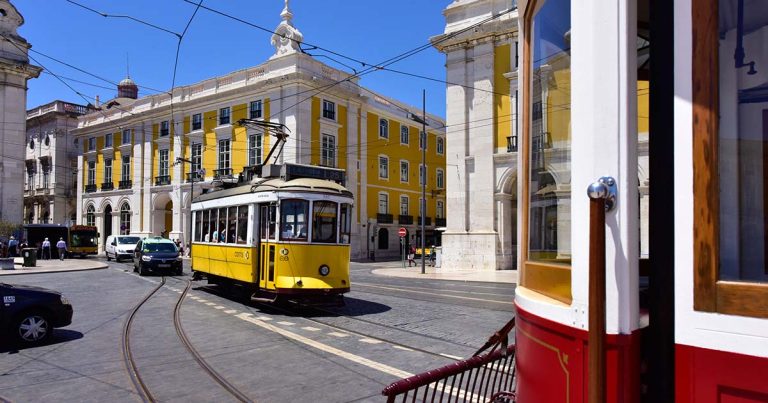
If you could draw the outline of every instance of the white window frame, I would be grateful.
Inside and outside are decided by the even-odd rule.
[[[217,163],[218,169],[227,169],[231,168],[231,139],[223,139],[219,140],[217,150],[218,159]],[[226,145],[226,147],[222,148],[223,145]]]
[[[199,172],[202,168],[202,155],[203,157],[202,148],[202,143],[196,142],[191,144],[190,148],[191,172]]]
[[[426,168],[423,164],[419,164],[419,185],[427,185],[426,177],[428,166]]]
[[[400,143],[403,145],[409,145],[409,140],[410,130],[408,126],[404,124],[401,125],[400,136]]]
[[[400,195],[400,202],[399,206],[400,215],[406,216],[409,215],[409,196],[405,195]]]
[[[88,151],[95,151],[96,149],[96,138],[94,137],[89,137],[88,140]]]
[[[405,160],[400,160],[400,182],[403,183],[409,183],[410,168],[409,165],[410,165],[409,161]]]
[[[389,214],[389,194],[386,192],[379,192],[378,195],[378,199],[377,210],[378,214]],[[382,212],[382,204],[384,208]]]
[[[104,161],[104,174],[103,183],[105,183],[112,182],[113,170],[113,159],[111,158],[105,158]]]
[[[389,157],[385,155],[379,155],[378,158],[378,171],[379,179],[381,179],[388,180],[389,178],[388,172],[389,168]],[[386,176],[382,176],[382,171],[384,174]],[[384,168],[383,172],[382,169],[382,168]]]
[[[336,121],[336,106],[335,102],[323,98],[321,106],[321,116],[326,119],[333,120],[331,121]],[[327,114],[328,111],[331,114]]]
[[[328,167],[336,167],[336,136],[331,134],[323,133],[321,135],[321,154],[320,165]],[[331,143],[329,147],[329,141]]]
[[[444,138],[440,136],[439,135],[436,139],[436,150],[437,154],[442,155],[444,154],[444,150],[445,142]]]
[[[168,120],[163,120],[165,121],[161,121],[160,125],[159,134],[160,137],[165,137],[170,135],[170,125]]]
[[[113,134],[111,133],[107,133],[106,135],[105,133],[104,140],[105,138],[104,148],[108,148],[113,146]]]
[[[130,155],[123,155],[121,158],[121,181],[126,181],[131,180],[130,171],[131,165],[130,161],[131,157]],[[126,164],[126,160],[127,158],[127,162]]]
[[[385,118],[380,118],[379,121],[379,138],[382,138],[389,139],[389,120]]]
[[[158,176],[162,177],[163,176],[170,176],[169,169],[169,149],[160,149],[158,156]]]
[[[231,123],[231,107],[228,106],[226,107],[219,108],[217,119],[218,124],[219,126],[223,126],[230,125]],[[227,122],[223,122],[224,118],[226,118]]]
[[[444,202],[441,200],[437,200],[436,203],[436,218],[444,218],[445,213],[444,206]]]
[[[423,150],[422,149],[426,150],[427,148],[427,136],[425,132],[424,131],[420,131],[419,136],[419,150]]]
[[[248,138],[248,165],[251,166],[261,164],[262,160],[262,155],[263,139],[262,134],[251,134]]]
[[[203,128],[203,118],[202,113],[194,113],[196,114],[192,114],[191,120],[190,127],[192,131],[202,130]],[[195,127],[195,118],[197,117],[199,118],[199,122],[198,122],[200,127],[196,128]]]
[[[92,160],[88,160],[87,177],[87,184],[90,185],[96,185],[96,162]]]
[[[436,187],[439,189],[443,189],[445,184],[444,182],[445,178],[445,174],[443,169],[439,168],[437,169],[436,170]]]
[[[253,101],[252,100],[249,104],[249,118],[252,119],[261,119],[263,116],[263,104],[261,99]],[[254,112],[258,112],[259,113],[254,113]],[[253,107],[257,106],[257,108]]]
[[[130,129],[125,129],[122,131],[121,144],[121,145],[125,145],[133,143],[132,142],[132,130]]]

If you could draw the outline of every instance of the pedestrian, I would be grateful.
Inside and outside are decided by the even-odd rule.
[[[60,260],[63,261],[64,259],[65,254],[67,250],[66,243],[63,239],[64,238],[59,238],[61,239],[57,242],[56,247],[57,247]]]
[[[46,237],[43,242],[42,245],[42,259],[45,260],[50,260],[51,252],[51,244],[49,240],[50,239]]]
[[[412,263],[415,267],[416,266],[415,257],[416,249],[414,245],[411,245],[408,252],[408,264],[410,268]]]
[[[21,250],[25,249],[29,247],[27,242],[26,239],[22,239],[21,244],[20,242],[19,249]]]
[[[10,236],[10,238],[8,242],[8,256],[11,257],[17,257],[19,256],[18,251],[18,241],[16,240],[14,236]]]

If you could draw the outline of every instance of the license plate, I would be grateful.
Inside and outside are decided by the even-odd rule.
[[[158,264],[158,267],[161,268],[169,268],[172,266],[169,264]]]

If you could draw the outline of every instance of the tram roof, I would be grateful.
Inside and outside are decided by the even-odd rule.
[[[286,181],[279,178],[258,178],[247,184],[227,189],[217,190],[209,193],[203,194],[195,198],[193,202],[199,202],[218,199],[226,197],[252,193],[275,191],[297,191],[304,192],[333,194],[344,196],[352,197],[352,193],[343,186],[332,181],[312,178],[299,178]]]

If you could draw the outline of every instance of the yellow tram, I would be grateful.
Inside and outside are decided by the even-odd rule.
[[[336,299],[350,290],[349,270],[351,219],[353,200],[352,193],[339,183],[323,178],[328,177],[327,169],[293,164],[279,166],[265,166],[266,171],[280,172],[275,176],[257,177],[245,184],[210,192],[197,197],[192,203],[193,217],[192,267],[196,278],[206,277],[209,283],[245,288],[252,298],[275,300],[279,298],[309,301]]]

